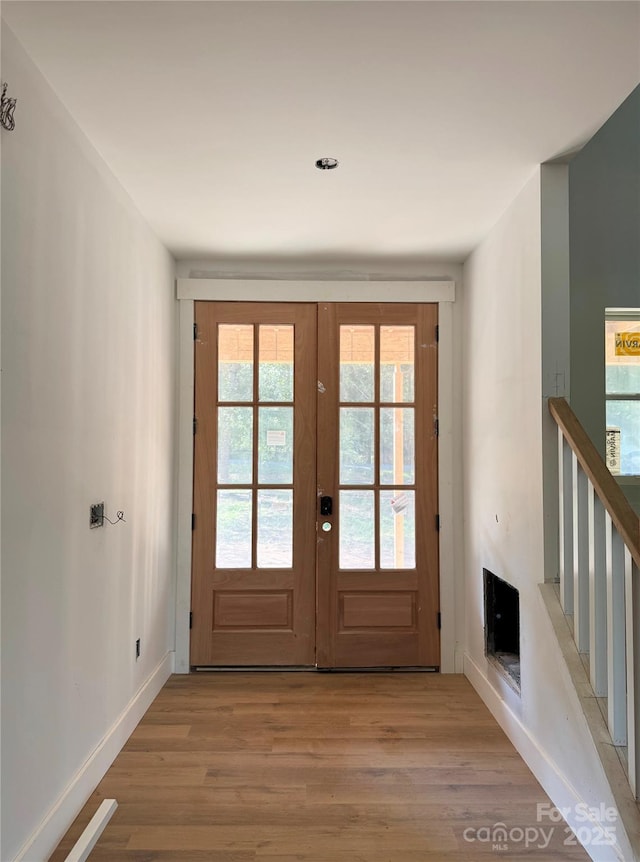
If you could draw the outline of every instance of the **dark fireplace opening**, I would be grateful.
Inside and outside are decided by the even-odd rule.
[[[485,654],[506,674],[508,679],[518,692],[520,691],[519,591],[488,570],[484,568],[485,630]]]

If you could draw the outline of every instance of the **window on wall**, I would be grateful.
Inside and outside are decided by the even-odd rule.
[[[607,465],[613,474],[623,476],[640,476],[640,309],[607,309],[605,323],[606,417],[606,457]]]

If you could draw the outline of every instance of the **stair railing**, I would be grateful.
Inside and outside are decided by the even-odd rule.
[[[558,426],[559,532],[559,561],[560,599],[565,615],[573,617],[573,635],[579,653],[588,654],[590,682],[596,696],[607,699],[607,724],[614,745],[627,747],[628,779],[635,798],[640,798],[640,521],[565,398],[549,398],[549,409]]]

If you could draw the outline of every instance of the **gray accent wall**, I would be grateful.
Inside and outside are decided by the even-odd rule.
[[[605,415],[604,386],[604,315],[606,307],[640,307],[640,85],[631,94],[605,124],[572,161],[569,167],[570,258],[570,309],[571,405],[600,451],[604,453]]]

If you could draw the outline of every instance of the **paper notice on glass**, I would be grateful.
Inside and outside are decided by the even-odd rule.
[[[403,512],[407,507],[409,502],[406,494],[402,493],[397,496],[391,499],[391,508],[395,514],[399,514]]]
[[[615,333],[615,356],[633,356],[640,357],[640,330],[633,332],[627,332]]]
[[[606,430],[606,464],[610,472],[615,475],[620,473],[621,465],[620,461],[621,455],[621,445],[620,447],[621,432],[620,428],[616,427],[608,426]]]
[[[286,430],[267,430],[267,441],[266,439],[267,446],[286,446]]]

